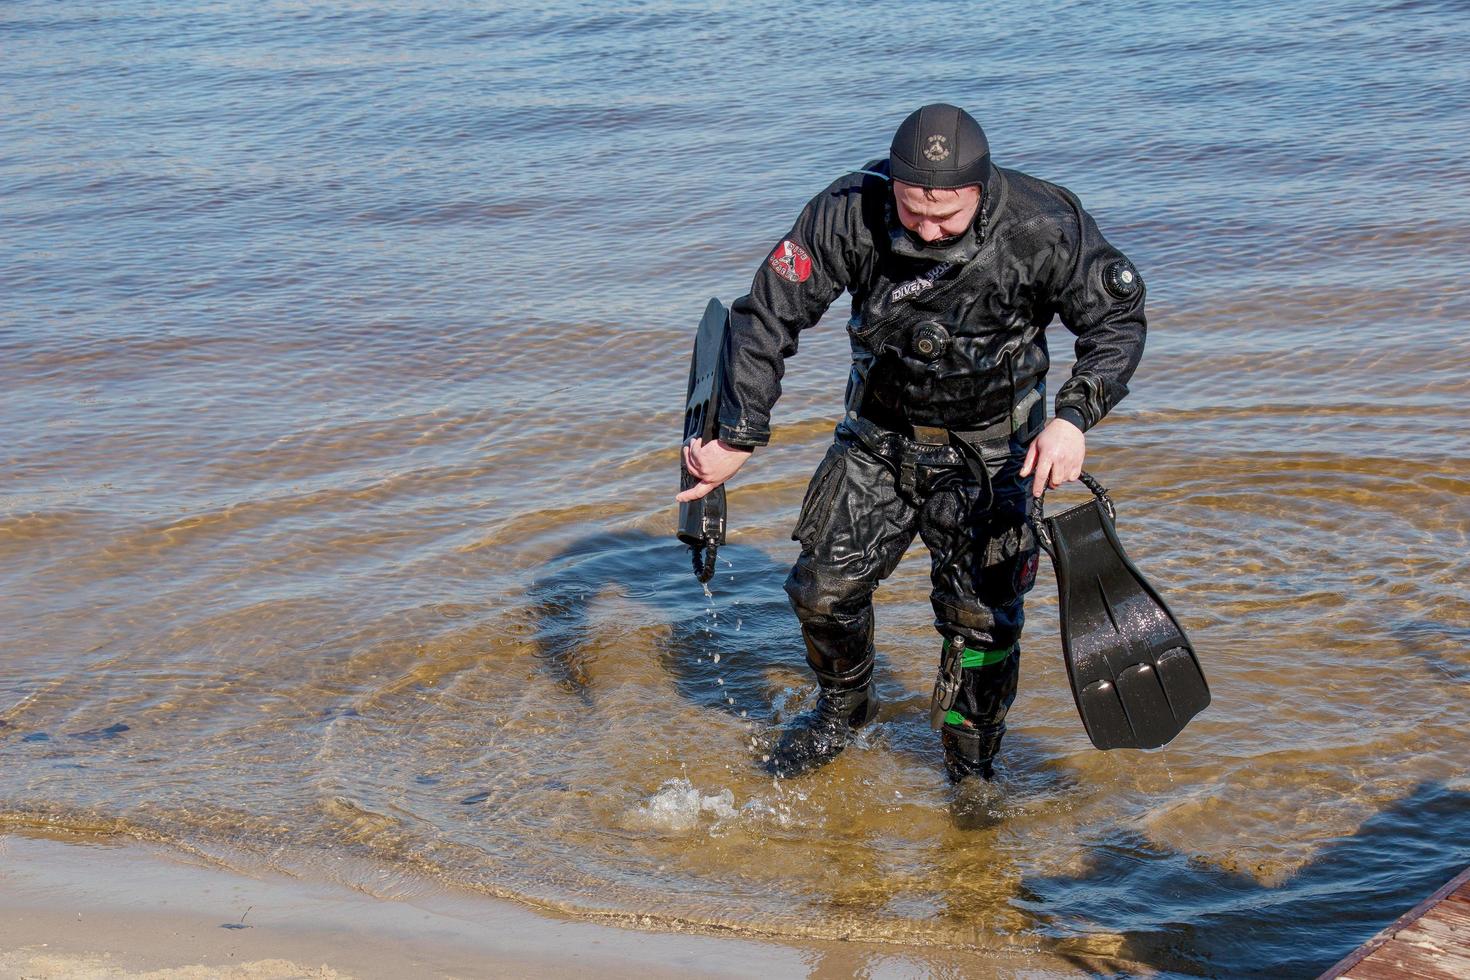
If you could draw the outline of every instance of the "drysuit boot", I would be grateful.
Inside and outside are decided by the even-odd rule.
[[[851,740],[854,730],[874,720],[880,703],[872,684],[873,661],[869,659],[847,675],[838,675],[816,670],[820,689],[816,705],[784,733],[765,766],[766,771],[779,778],[789,778],[807,773],[834,760]]]
[[[987,781],[994,777],[993,761],[1007,728],[1003,723],[975,728],[968,724],[952,724],[946,723],[943,727],[941,734],[946,769],[951,782],[958,784],[968,777],[977,776]]]
[[[945,763],[950,780],[958,786],[950,806],[951,818],[955,828],[964,831],[983,831],[999,825],[1005,818],[1004,801],[1000,789],[991,781],[994,775],[993,760],[1005,731],[1004,723],[973,728],[966,725],[945,724],[941,732]]]

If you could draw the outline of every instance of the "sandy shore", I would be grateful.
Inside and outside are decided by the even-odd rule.
[[[744,939],[633,931],[546,916],[513,903],[425,888],[408,900],[384,901],[344,887],[279,877],[254,877],[190,863],[175,853],[141,844],[81,844],[25,836],[0,836],[0,980],[201,980],[208,977],[241,980],[455,977],[591,976],[616,978],[769,977],[1057,976],[1074,972],[1027,956],[1004,960],[943,951],[908,951],[846,943],[790,945]]]
[[[162,980],[205,978],[485,977],[571,974],[641,978],[807,973],[811,952],[762,943],[693,936],[649,934],[545,917],[511,903],[428,892],[410,901],[384,901],[344,888],[279,878],[257,878],[190,864],[145,845],[97,846],[13,836],[0,838],[0,978],[144,978]]]

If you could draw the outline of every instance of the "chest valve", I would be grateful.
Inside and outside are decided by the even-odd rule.
[[[944,355],[948,349],[951,341],[950,334],[944,326],[934,321],[927,321],[917,326],[913,331],[910,342],[911,353],[916,357],[926,362],[934,362]]]

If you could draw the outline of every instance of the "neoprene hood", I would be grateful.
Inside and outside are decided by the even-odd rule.
[[[943,102],[924,106],[910,114],[897,129],[891,145],[889,170],[893,179],[923,188],[949,189],[978,184],[984,187],[989,181],[991,167],[988,142],[980,125],[963,109]]]

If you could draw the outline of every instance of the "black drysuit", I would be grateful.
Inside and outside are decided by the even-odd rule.
[[[845,410],[832,447],[811,481],[794,534],[803,551],[785,586],[804,630],[809,662],[824,688],[851,689],[868,685],[873,661],[872,595],[918,534],[931,552],[932,605],[947,647],[964,648],[961,688],[944,726],[946,757],[959,750],[987,769],[1004,731],[1004,716],[1015,695],[1024,596],[1035,580],[1038,547],[1026,522],[1032,498],[1018,475],[1026,447],[1044,423],[1043,383],[1049,364],[1044,328],[1056,315],[1076,337],[1077,365],[1056,396],[1055,413],[1086,431],[1123,398],[1145,342],[1144,287],[1126,258],[1106,241],[1070,191],[1017,171],[993,167],[974,224],[961,238],[931,248],[909,237],[896,218],[885,160],[838,179],[812,200],[756,275],[750,292],[732,305],[719,424],[720,439],[738,447],[765,445],[786,357],[796,354],[799,331],[813,325],[844,290],[850,293],[853,365]]]

